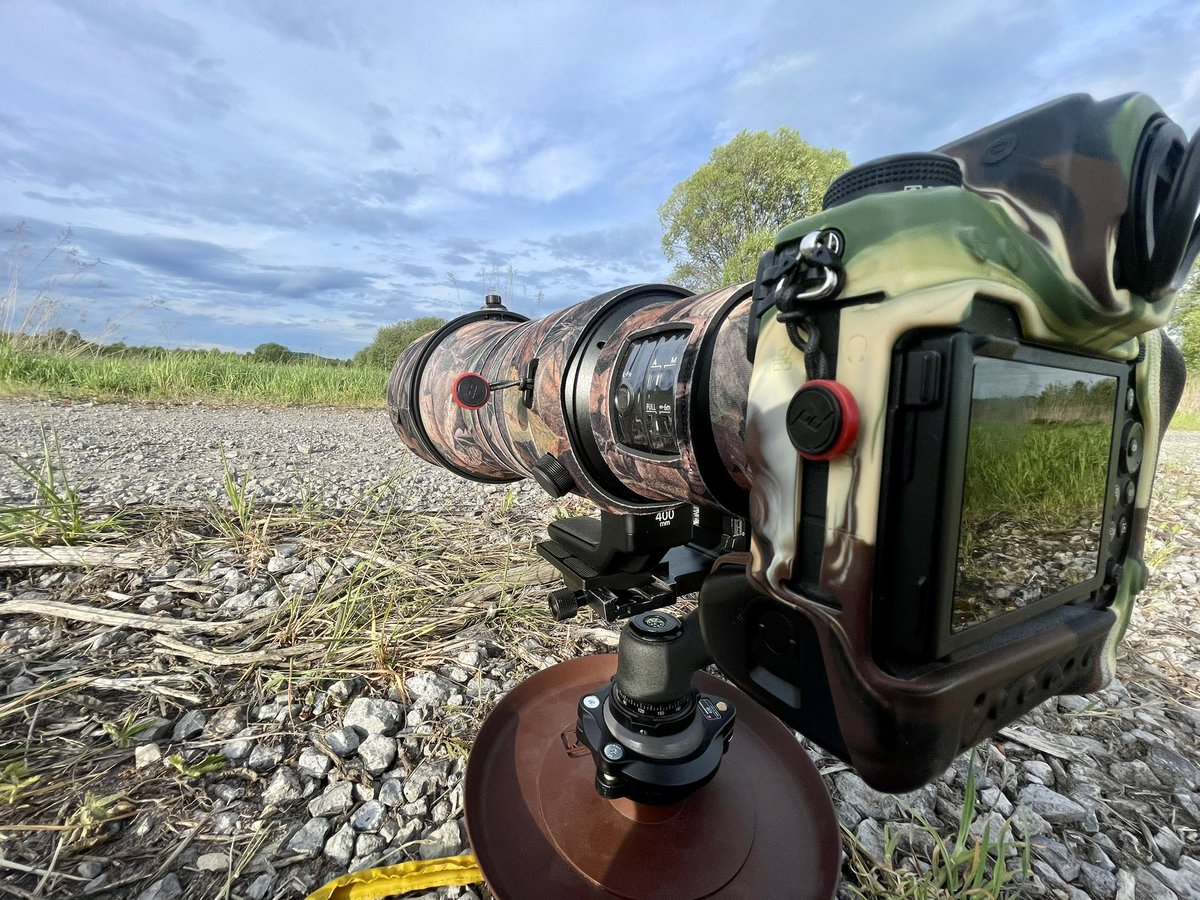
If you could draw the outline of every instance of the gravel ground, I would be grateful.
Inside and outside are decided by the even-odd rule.
[[[293,680],[280,658],[303,661],[303,635],[279,626],[293,603],[334,602],[380,555],[329,539],[289,535],[270,526],[250,538],[224,539],[203,524],[202,511],[223,499],[226,466],[245,477],[259,502],[319,511],[365,508],[383,480],[390,509],[436,515],[479,548],[472,572],[499,568],[499,559],[532,562],[531,543],[555,510],[532,484],[481,489],[419,462],[399,444],[382,412],[256,409],[169,405],[103,406],[11,401],[0,404],[0,449],[29,463],[42,453],[43,426],[80,493],[97,503],[197,510],[128,539],[144,561],[137,569],[108,566],[0,569],[0,601],[87,603],[144,617],[126,626],[25,615],[0,617],[0,747],[55,759],[41,786],[83,797],[84,772],[96,781],[82,806],[32,792],[0,809],[0,888],[16,895],[292,898],[349,869],[462,851],[461,778],[470,737],[497,698],[533,671],[576,654],[610,649],[614,635],[601,627],[504,618],[505,603],[541,604],[550,580],[531,565],[520,571],[510,594],[465,577],[456,582],[435,554],[396,541],[385,546],[391,568],[411,563],[430,584],[447,586],[438,632],[390,669],[393,679],[333,669],[313,680]],[[1141,601],[1115,683],[1092,697],[1066,697],[1044,705],[977,752],[975,835],[1005,824],[1031,847],[1032,874],[1019,888],[1024,896],[1120,898],[1200,897],[1200,614],[1197,602],[1200,553],[1200,433],[1169,434],[1163,457],[1148,553],[1158,571]],[[903,802],[872,791],[841,764],[812,748],[849,836],[846,849],[873,858],[881,870],[929,858],[934,837],[913,824],[913,810],[952,837],[963,805],[968,757]],[[143,712],[150,726],[121,742],[98,726],[127,706]],[[0,503],[29,500],[30,488],[11,468],[0,468]],[[186,658],[193,653],[240,652],[268,662],[222,667]],[[71,841],[15,826],[72,822]],[[900,835],[897,854],[884,866],[884,829]],[[156,623],[190,623],[184,638],[156,632]],[[478,897],[484,889],[453,888],[426,897]],[[202,775],[197,767],[216,758],[220,771]],[[0,786],[21,776],[10,767]]]

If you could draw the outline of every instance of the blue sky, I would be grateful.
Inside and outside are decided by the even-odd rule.
[[[37,268],[38,255],[68,226],[81,259],[101,261],[80,280],[58,282],[65,319],[95,333],[109,320],[128,341],[248,349],[264,341],[345,357],[369,341],[378,326],[420,314],[448,314],[478,305],[488,270],[515,268],[511,306],[538,315],[622,284],[666,277],[656,210],[672,188],[740,129],[796,128],[812,144],[843,147],[856,163],[886,153],[930,148],[1042,101],[1077,90],[1101,96],[1145,90],[1190,132],[1200,124],[1200,4],[1195,1],[975,3],[952,0],[810,4],[762,2],[333,3],[242,0],[221,3],[0,0],[0,228],[25,227],[2,248],[33,288],[53,267]]]

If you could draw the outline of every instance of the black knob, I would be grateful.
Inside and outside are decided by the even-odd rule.
[[[485,308],[500,309],[504,308],[501,296],[498,294],[490,293],[485,296]]]
[[[551,454],[545,454],[534,464],[532,476],[537,482],[551,497],[556,498],[563,496],[575,487],[575,482],[569,471]]]
[[[579,604],[576,592],[568,588],[563,588],[553,591],[548,598],[548,603],[551,614],[556,621],[562,622],[574,617],[579,612]]]
[[[792,443],[805,459],[817,461],[829,460],[845,452],[853,443],[859,430],[859,412],[852,394],[839,382],[818,379],[807,382],[799,389],[788,405],[786,416],[786,427]]]
[[[844,173],[832,182],[824,197],[823,208],[828,209],[868,194],[948,186],[961,186],[963,182],[962,172],[956,159],[937,153],[907,153],[882,158],[859,165]]]

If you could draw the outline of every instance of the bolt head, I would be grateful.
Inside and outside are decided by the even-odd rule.
[[[624,750],[619,744],[613,743],[608,743],[603,749],[603,753],[606,758],[612,761],[620,760],[624,755]]]
[[[600,701],[598,697],[594,695],[588,695],[583,698],[583,705],[589,709],[597,709],[600,705]]]

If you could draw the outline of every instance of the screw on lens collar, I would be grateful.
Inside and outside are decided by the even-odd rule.
[[[847,388],[833,380],[817,379],[806,382],[797,392],[787,407],[787,428],[790,439],[803,458],[814,461],[829,460],[845,452],[852,445],[858,434],[860,419],[859,411],[853,396]]]

